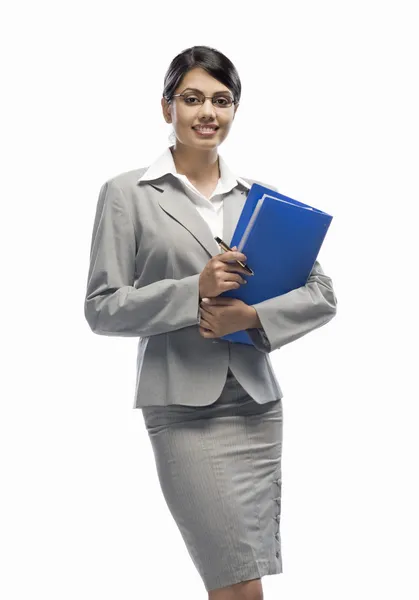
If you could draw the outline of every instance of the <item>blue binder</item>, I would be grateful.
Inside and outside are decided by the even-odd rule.
[[[253,276],[241,274],[248,282],[237,289],[224,292],[219,296],[237,298],[250,305],[281,295],[305,285],[309,277],[333,217],[325,212],[283,195],[259,184],[253,184],[250,189],[230,243],[230,247],[236,246],[247,256],[247,263],[254,272]],[[254,345],[247,331],[243,330],[226,335],[221,338],[227,341]]]

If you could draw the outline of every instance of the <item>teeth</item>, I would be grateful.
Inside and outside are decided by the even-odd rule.
[[[200,131],[215,131],[216,129],[217,128],[207,127],[196,127],[195,129],[199,130]]]

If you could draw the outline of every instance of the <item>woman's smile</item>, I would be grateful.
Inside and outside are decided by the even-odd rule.
[[[217,133],[218,129],[211,127],[200,126],[192,129],[197,133],[198,136],[203,137],[211,137],[213,136]]]

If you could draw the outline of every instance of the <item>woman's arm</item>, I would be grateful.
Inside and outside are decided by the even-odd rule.
[[[166,279],[150,284],[138,289],[134,287],[136,246],[135,231],[123,192],[112,182],[106,182],[100,190],[93,229],[91,245],[90,262],[84,308],[85,318],[94,333],[110,336],[143,337],[173,331],[200,323],[199,298],[199,273],[178,280]]]
[[[329,322],[335,315],[337,311],[337,300],[334,292],[331,278],[324,274],[321,264],[316,260],[307,283],[303,286],[287,293],[252,305],[258,315],[263,331],[259,329],[251,329],[247,330],[256,348],[263,352],[268,353],[285,345],[299,338]]]

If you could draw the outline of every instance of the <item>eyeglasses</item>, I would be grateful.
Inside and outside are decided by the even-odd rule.
[[[206,98],[210,98],[214,106],[221,108],[226,108],[230,107],[237,102],[228,94],[224,93],[218,93],[213,96],[206,96],[198,91],[189,91],[181,94],[176,94],[172,97],[182,97],[184,104],[188,106],[194,106],[203,105]]]

